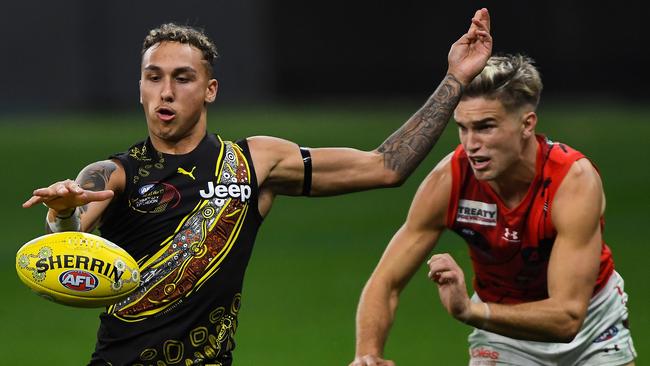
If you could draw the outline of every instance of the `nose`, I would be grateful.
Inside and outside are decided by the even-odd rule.
[[[474,153],[476,152],[480,149],[481,145],[480,137],[474,132],[472,130],[468,130],[465,134],[464,138],[464,142],[463,144],[466,151],[467,152]]]
[[[172,80],[168,79],[163,83],[163,84],[160,95],[162,101],[168,103],[170,103],[174,101],[174,94]]]

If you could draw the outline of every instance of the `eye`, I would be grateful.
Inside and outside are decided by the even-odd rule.
[[[181,73],[175,76],[176,83],[177,82],[178,83],[184,84],[185,83],[189,83],[195,80],[196,78],[194,74],[192,73]]]
[[[160,76],[155,74],[152,74],[147,76],[147,80],[154,82],[160,81]]]

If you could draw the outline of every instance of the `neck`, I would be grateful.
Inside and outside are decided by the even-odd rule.
[[[517,206],[525,197],[536,174],[537,152],[539,144],[534,136],[524,143],[522,151],[517,162],[510,167],[497,178],[488,182],[488,183],[509,208]]]
[[[205,116],[201,116],[200,120],[189,130],[179,136],[175,136],[172,138],[166,138],[149,132],[149,136],[152,144],[157,151],[162,153],[175,155],[186,154],[194,150],[199,144],[205,136],[207,132],[207,125]]]

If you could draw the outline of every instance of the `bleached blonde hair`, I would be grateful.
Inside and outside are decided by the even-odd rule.
[[[483,97],[487,99],[498,99],[508,111],[513,111],[530,104],[534,109],[538,106],[543,86],[539,72],[535,66],[532,58],[520,54],[499,56],[492,56],[481,73],[475,77],[463,92],[463,99],[477,97]]]

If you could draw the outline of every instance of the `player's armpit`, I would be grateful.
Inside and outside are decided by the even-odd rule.
[[[292,142],[279,138],[267,136],[254,136],[247,139],[253,164],[255,166],[256,178],[261,190],[270,190],[272,194],[297,195],[301,194],[304,175],[304,164],[300,153],[300,149],[298,145]]]

